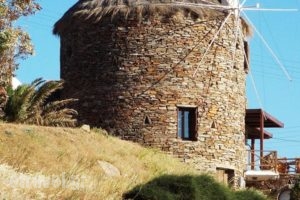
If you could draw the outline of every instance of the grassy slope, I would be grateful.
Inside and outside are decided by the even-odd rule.
[[[58,196],[71,197],[77,197],[91,199],[120,199],[124,192],[139,184],[144,183],[163,174],[178,174],[193,173],[192,169],[172,158],[157,151],[143,148],[139,145],[108,136],[100,130],[94,130],[90,134],[80,129],[41,127],[34,126],[0,123],[0,164],[5,164],[20,172],[31,175],[38,173],[51,177],[55,175],[78,176],[85,176],[97,183],[93,185],[92,192],[85,188],[75,192],[73,190],[54,187],[52,188],[34,188],[40,190],[41,196],[34,196],[36,192],[26,189],[25,193],[28,193],[28,198],[38,198],[44,195],[56,194],[55,200]],[[119,169],[121,173],[121,177],[108,177],[103,174],[103,170],[99,166],[97,162],[99,160],[107,161]],[[5,189],[9,194],[13,189],[8,187]],[[24,193],[24,187],[21,186],[19,193]]]
[[[203,199],[202,195],[207,195],[204,199],[211,200],[210,196],[216,194],[216,188],[220,189],[218,193],[225,199],[232,200],[234,194],[223,186],[218,185],[217,183],[205,181],[207,177],[201,177],[191,168],[175,159],[156,150],[144,148],[137,144],[111,137],[101,130],[93,130],[90,134],[81,129],[41,127],[0,123],[0,199],[109,199],[113,200],[120,199],[126,193],[137,199],[152,199],[153,195],[158,197],[154,199],[190,199],[189,195],[196,195],[195,199]],[[99,160],[109,162],[120,170],[122,176],[114,177],[108,177],[98,163]],[[253,196],[240,194],[248,199],[264,199],[255,193]],[[36,183],[32,180],[43,180],[47,183],[51,180],[50,184],[46,185]],[[61,181],[63,176],[65,182],[60,182],[55,185],[53,180],[58,177]],[[22,177],[29,182],[20,181],[17,177]],[[207,183],[210,189],[200,186]],[[18,180],[18,182],[8,182],[12,180]],[[245,199],[239,197],[238,200]]]

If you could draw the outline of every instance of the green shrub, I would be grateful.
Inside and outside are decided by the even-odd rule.
[[[147,200],[197,200],[209,200],[213,199],[224,200],[230,200],[233,198],[230,190],[226,187],[218,183],[211,177],[206,175],[196,176],[189,175],[181,176],[169,175],[165,175],[154,179],[148,183],[144,185],[140,185],[136,187],[124,195],[124,199]]]
[[[291,191],[291,200],[299,200],[300,198],[300,177],[297,177],[295,184]]]
[[[236,192],[232,191],[230,188],[215,181],[211,176],[205,175],[194,176],[192,175],[179,176],[173,175],[164,175],[154,179],[146,184],[137,186],[128,192],[123,195],[123,199],[146,200],[266,200],[267,198],[261,194],[253,190],[244,190]]]
[[[234,194],[236,200],[266,200],[267,198],[258,192],[254,190],[250,189],[246,189],[248,190],[243,190],[235,192],[235,196]]]

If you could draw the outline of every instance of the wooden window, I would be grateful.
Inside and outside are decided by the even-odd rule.
[[[178,129],[177,133],[178,137],[183,139],[186,140],[196,140],[197,138],[197,108],[191,107],[178,107]]]

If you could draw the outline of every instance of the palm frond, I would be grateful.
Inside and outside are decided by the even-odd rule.
[[[14,90],[9,90],[8,97],[9,95],[8,101],[5,108],[6,118],[6,120],[11,121],[20,122],[24,119],[26,118],[27,112],[27,108],[29,107],[30,101],[31,98],[34,93],[34,88],[33,88],[29,85],[22,85]]]
[[[44,78],[38,78],[34,80],[30,85],[31,87],[36,88],[41,85],[46,81],[42,79]]]
[[[77,121],[74,117],[75,116],[78,114],[76,110],[67,108],[57,111],[53,111],[43,115],[44,123],[43,125],[52,126],[68,126],[68,127],[76,125]]]
[[[77,121],[75,117],[78,115],[77,111],[66,107],[71,103],[77,101],[77,99],[67,99],[63,100],[49,101],[49,97],[55,92],[63,87],[63,81],[45,81],[40,78],[35,80],[29,85],[23,85],[19,86],[16,90],[9,90],[9,98],[5,111],[6,116],[6,120],[13,122],[17,122],[40,125],[49,126],[75,126]]]
[[[49,82],[45,82],[42,86],[39,87],[32,98],[31,102],[31,106],[29,108],[30,111],[35,112],[39,109],[44,105],[47,98],[54,92],[62,88],[63,86],[63,82],[61,81],[47,81]]]
[[[64,108],[71,103],[73,103],[77,101],[78,101],[78,99],[74,99],[73,98],[69,99],[59,100],[51,102],[44,106],[43,111],[43,113],[48,113],[54,111],[56,111],[62,108]]]

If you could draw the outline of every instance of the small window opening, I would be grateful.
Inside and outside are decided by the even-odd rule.
[[[213,121],[211,127],[212,128],[216,128],[216,123],[217,122]]]
[[[181,138],[185,140],[191,140],[195,141],[197,138],[197,108],[185,107],[178,107],[178,129],[177,133],[179,138]]]
[[[151,124],[151,120],[147,115],[144,120],[144,124],[146,125],[150,125]]]

